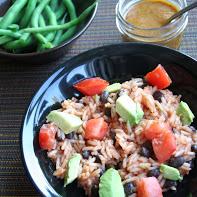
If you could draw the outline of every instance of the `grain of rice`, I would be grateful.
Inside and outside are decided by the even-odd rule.
[[[176,187],[174,186],[172,187],[170,187],[170,189],[176,191]]]
[[[163,188],[165,184],[165,179],[164,178],[160,181],[160,185],[162,189]]]
[[[162,174],[160,174],[158,178],[158,181],[161,182],[163,178]]]

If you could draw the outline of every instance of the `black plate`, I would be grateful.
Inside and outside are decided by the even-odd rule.
[[[122,44],[107,46],[91,50],[71,59],[62,66],[42,85],[33,98],[25,116],[21,132],[21,145],[24,164],[33,183],[40,192],[47,197],[54,196],[59,196],[80,197],[84,196],[83,190],[77,188],[75,183],[71,184],[66,190],[63,187],[63,183],[52,175],[53,173],[54,167],[52,163],[47,157],[45,152],[40,150],[37,137],[39,127],[45,120],[46,114],[53,109],[59,107],[59,103],[65,99],[70,98],[73,96],[79,96],[76,90],[73,89],[72,84],[84,78],[96,76],[99,76],[111,82],[122,82],[131,78],[132,77],[143,76],[149,71],[156,67],[160,63],[164,66],[172,79],[173,82],[170,88],[174,93],[183,95],[183,100],[187,102],[197,117],[197,61],[185,55],[173,50],[155,45],[141,44],[134,43],[132,44]],[[189,192],[197,193],[197,179],[196,167],[184,180],[179,186],[176,194],[172,192],[168,192],[165,196],[172,197],[186,197]],[[194,126],[197,126],[197,122],[195,118]]]

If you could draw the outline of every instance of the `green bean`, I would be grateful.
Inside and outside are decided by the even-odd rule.
[[[39,27],[45,27],[47,25],[45,19],[43,15],[41,14],[39,18]],[[43,33],[43,36],[46,36],[47,33]]]
[[[50,8],[51,7],[53,11],[57,11],[56,10],[58,7],[58,0],[51,0],[50,4]]]
[[[45,44],[43,45],[47,48],[49,48],[53,47],[51,43],[47,41],[47,40],[42,34],[38,33],[35,35],[35,36],[40,43],[41,44]]]
[[[56,12],[56,16],[57,20],[58,20],[63,17],[64,13],[65,15],[66,10],[65,6],[63,2],[62,1],[59,8]]]
[[[50,1],[51,0],[43,0],[41,1],[40,1],[33,14],[31,19],[31,23],[33,27],[38,27],[38,24],[39,18],[42,12],[46,6]]]
[[[18,24],[11,24],[10,27],[9,25],[7,29],[14,31],[18,31],[20,28]]]
[[[48,19],[50,25],[57,25],[56,15],[55,14],[52,10],[49,5],[47,5],[44,10],[45,14],[45,15]],[[48,42],[54,41],[53,40],[55,36],[56,32],[54,31],[55,32],[51,32],[45,37]],[[46,45],[45,44],[41,44],[40,46],[39,44],[38,51],[42,51],[44,50]]]
[[[0,36],[0,45],[2,45],[6,43],[14,40],[15,38],[8,36]],[[12,25],[8,26],[8,29],[12,31],[18,31],[19,29],[19,25],[15,24],[10,24]]]
[[[8,10],[1,21],[0,22],[0,28],[5,29],[10,25],[11,25],[24,6],[25,6],[28,0],[16,0],[14,3]]]
[[[96,4],[96,2],[94,3],[83,11],[83,13],[77,18],[69,22],[62,25],[52,25],[44,27],[39,27],[27,28],[23,29],[23,32],[36,33],[40,33],[54,31],[63,30],[68,29],[80,23],[88,16],[95,6]]]
[[[31,19],[31,17],[36,7],[37,1],[38,0],[29,0],[27,6],[25,10],[25,12],[20,24],[23,28],[24,27],[28,26],[28,24]]]
[[[44,0],[40,1],[39,5],[38,5],[33,14],[32,17],[31,23],[34,28],[38,28],[38,25],[39,17],[46,6],[50,1],[51,0]],[[38,41],[42,44],[45,44],[47,48],[52,46],[52,44],[48,42],[46,38],[41,34],[40,33],[36,33],[35,36]]]
[[[63,30],[58,30],[60,31],[57,31],[56,35],[52,43],[54,46],[58,46],[59,42],[60,39],[63,33]],[[67,17],[67,13],[66,13],[62,20],[61,20],[59,24],[64,24],[65,21]]]
[[[29,33],[25,33],[21,38],[21,39],[9,42],[3,46],[5,49],[10,50],[14,50],[24,48],[31,45],[33,42],[33,40],[32,35],[31,37]]]
[[[61,37],[58,43],[58,45],[72,37],[76,30],[74,29],[70,29],[66,31]]]
[[[46,14],[47,17],[50,25],[57,25],[57,21],[55,13],[54,13],[50,7],[51,6],[46,6],[45,10]],[[50,32],[46,37],[46,38],[49,42],[53,41],[53,40],[55,36],[56,32],[54,31],[55,32]]]
[[[67,9],[70,16],[71,21],[72,20],[76,18],[77,18],[77,16],[74,4],[73,5],[72,0],[63,0],[63,2]]]
[[[0,39],[0,45],[6,44],[7,43],[11,41],[12,41],[13,38],[12,38],[8,36],[1,36]]]
[[[25,9],[25,5],[24,7],[17,15],[13,21],[12,24],[20,24],[20,22],[23,17]]]
[[[39,26],[41,27],[45,27],[46,25],[45,19],[44,18],[42,14],[41,14],[39,18]]]
[[[14,32],[10,30],[0,29],[0,35],[13,37],[14,38],[20,38],[21,34],[22,33],[17,32]]]
[[[77,16],[74,4],[73,5],[72,0],[63,0],[63,2],[67,9],[70,16],[70,19],[73,20],[77,18]],[[71,28],[61,36],[60,42],[59,44],[64,41],[68,39],[74,34],[76,30],[76,26],[74,26]]]

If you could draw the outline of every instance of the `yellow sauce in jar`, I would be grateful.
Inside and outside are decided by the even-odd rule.
[[[180,10],[180,7],[167,0],[141,0],[131,5],[128,10],[124,17],[124,19],[127,23],[131,24],[134,28],[134,30],[131,30],[133,36],[123,35],[123,39],[126,41],[138,41],[147,42],[147,38],[151,37],[151,39],[150,43],[154,43],[158,44],[165,45],[172,48],[179,48],[183,36],[183,32],[181,32],[170,39],[163,39],[163,34],[164,36],[167,32],[168,34],[167,30],[163,30],[162,27],[163,28],[167,20],[168,19],[173,15]],[[155,28],[159,28],[156,31]],[[138,34],[138,37],[134,36]],[[173,28],[172,26],[171,31]],[[160,31],[161,28],[162,30]],[[170,30],[169,28],[168,31]]]
[[[128,12],[126,16],[126,21],[131,24],[139,28],[158,28],[163,26],[169,18],[177,12],[179,11],[179,8],[170,2],[165,0],[143,0],[133,5]]]

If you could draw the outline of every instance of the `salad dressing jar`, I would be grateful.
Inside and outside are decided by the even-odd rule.
[[[116,23],[124,41],[130,41],[128,42],[136,41],[149,43],[153,43],[167,46],[173,48],[177,49],[180,45],[182,40],[183,34],[188,22],[188,18],[187,14],[182,15],[181,17],[175,20],[169,24],[165,25],[166,20],[182,8],[184,8],[187,4],[185,0],[125,0],[120,0],[116,7]]]

